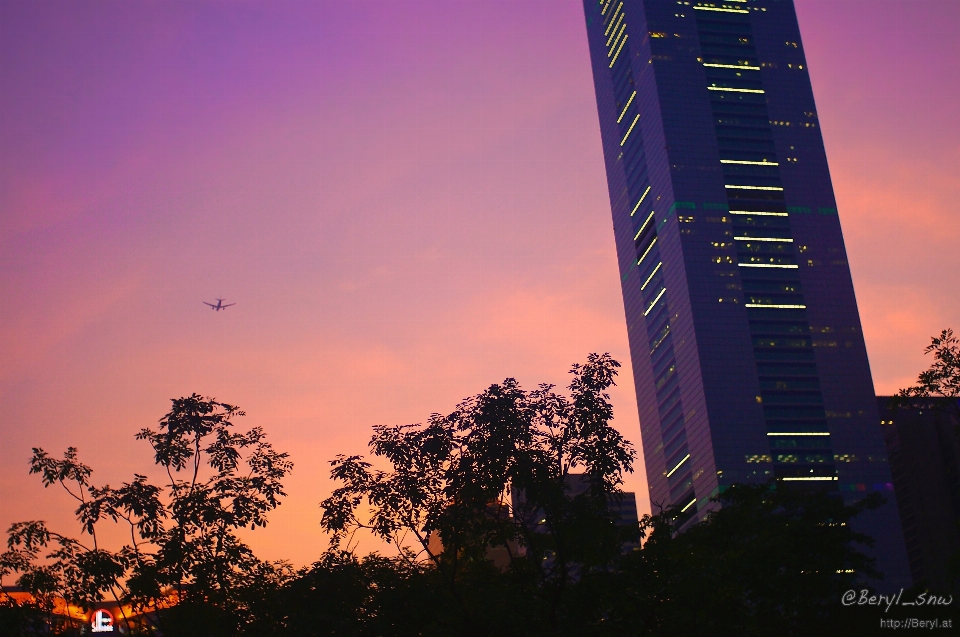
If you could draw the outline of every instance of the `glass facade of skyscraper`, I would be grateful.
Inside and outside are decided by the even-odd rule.
[[[816,111],[793,4],[790,0],[733,0],[714,4],[671,0],[584,0],[586,18],[651,500],[654,504],[679,506],[695,521],[708,507],[709,499],[728,484],[771,480],[827,487],[851,498],[881,490],[889,504],[863,515],[858,524],[877,539],[876,554],[889,586],[908,582],[908,569],[858,312]]]

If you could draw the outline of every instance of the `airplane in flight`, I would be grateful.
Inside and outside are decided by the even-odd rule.
[[[202,303],[209,306],[215,311],[219,311],[231,306],[235,305],[235,303],[227,304],[226,305],[222,304],[223,299],[218,298],[216,305],[205,302]]]

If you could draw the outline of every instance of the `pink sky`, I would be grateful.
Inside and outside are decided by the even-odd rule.
[[[170,398],[196,391],[238,404],[249,413],[241,424],[263,426],[296,463],[285,503],[250,541],[263,557],[309,563],[325,548],[317,504],[330,493],[326,462],[337,453],[364,453],[372,424],[418,422],[509,375],[531,388],[538,382],[566,383],[566,369],[591,351],[608,351],[626,364],[628,350],[581,4],[576,0],[199,3],[193,2],[3,3],[0,11],[0,525],[39,517],[72,532],[69,501],[25,472],[33,445],[57,453],[75,444],[99,481],[116,484],[150,467],[149,447],[132,436],[167,412]],[[910,382],[927,363],[921,352],[932,333],[959,324],[960,128],[956,119],[960,77],[960,4],[950,0],[909,2],[797,0],[799,16],[878,393],[888,393]],[[618,427],[639,446],[637,412],[628,367],[614,396]],[[627,484],[647,507],[642,462]],[[238,305],[216,314],[200,303],[221,296]]]

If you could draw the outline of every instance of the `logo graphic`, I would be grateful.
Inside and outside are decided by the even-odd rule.
[[[108,610],[101,609],[94,612],[92,623],[92,632],[96,633],[101,632],[114,632],[114,619],[112,615]]]

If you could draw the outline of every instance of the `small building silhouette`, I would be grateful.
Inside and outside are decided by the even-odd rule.
[[[935,401],[914,401],[911,407],[891,407],[891,396],[878,396],[877,401],[881,417],[881,426],[888,453],[912,577],[915,584],[927,586],[936,591],[948,591],[956,588],[960,574],[960,417]]]

